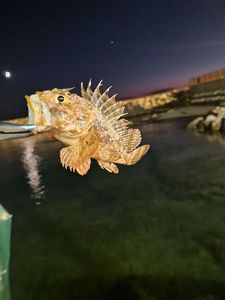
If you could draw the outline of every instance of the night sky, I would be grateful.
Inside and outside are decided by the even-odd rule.
[[[225,0],[192,0],[118,1],[28,1],[0,1],[0,119],[27,115],[24,94],[30,94],[38,90],[50,89],[56,87],[65,87],[76,86],[75,92],[79,93],[79,86],[81,81],[87,82],[91,76],[95,85],[102,78],[105,86],[113,85],[112,93],[119,93],[119,98],[142,95],[155,90],[185,85],[189,77],[216,69],[225,67]],[[4,76],[4,71],[12,72],[12,78],[7,80]]]

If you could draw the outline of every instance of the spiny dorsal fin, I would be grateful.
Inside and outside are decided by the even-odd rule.
[[[94,91],[93,95],[94,97],[98,97],[98,99],[101,95],[100,88],[102,85],[102,80],[101,80]]]
[[[120,136],[120,141],[126,150],[127,154],[128,153],[134,150],[140,144],[141,140],[141,134],[139,129],[129,129],[125,131],[123,135]]]
[[[115,97],[114,96],[110,98],[103,104],[105,105],[102,105],[100,109],[104,112],[104,114],[108,115],[112,112],[118,109],[119,108],[123,107],[124,109],[124,106],[123,106],[121,101],[115,101]]]
[[[85,98],[86,98],[86,92],[84,88],[83,82],[81,82],[81,96]]]
[[[119,131],[128,129],[128,125],[129,126],[131,122],[127,121],[129,120],[123,119],[119,119],[121,120],[118,120],[114,127],[117,132],[119,132]]]
[[[140,143],[141,139],[140,131],[137,129],[129,129],[128,125],[131,123],[125,119],[120,119],[125,115],[124,110],[125,108],[122,101],[115,101],[116,94],[109,98],[109,90],[111,87],[107,89],[102,95],[100,91],[101,84],[102,86],[102,81],[100,81],[93,93],[91,86],[91,81],[90,79],[86,91],[84,88],[82,83],[81,88],[81,93],[84,98],[91,102],[94,107],[101,113],[101,122],[106,128],[108,125],[108,130],[113,134],[113,138],[117,139],[126,153],[133,151]]]
[[[90,101],[91,99],[91,97],[92,95],[86,91],[84,87],[83,82],[81,82],[81,93],[82,97]]]
[[[91,90],[91,85],[92,81],[90,77],[90,79],[87,87],[87,93],[90,95],[94,94],[93,93],[92,88]]]
[[[100,110],[105,113],[107,110],[109,108],[116,103],[117,103],[117,102],[115,98],[116,98],[117,94],[114,94],[113,96],[109,98],[103,103],[102,104],[100,107]]]
[[[125,107],[121,105],[121,102],[115,100],[115,95],[110,98],[108,93],[111,87],[105,90],[105,91],[102,95],[100,91],[100,86],[102,85],[102,81],[100,81],[93,93],[91,86],[91,78],[85,91],[83,84],[82,82],[81,86],[81,92],[82,96],[93,104],[102,114],[109,123],[112,121],[118,120],[123,114]]]
[[[101,93],[101,97],[100,95],[99,99],[97,99],[96,103],[96,107],[99,107],[97,106],[102,105],[108,101],[106,100],[110,100],[109,99],[108,93],[111,88],[111,86],[106,90],[105,91],[102,95]]]

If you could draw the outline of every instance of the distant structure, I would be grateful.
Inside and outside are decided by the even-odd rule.
[[[190,97],[190,102],[194,104],[195,103],[201,103],[216,102],[220,103],[225,101],[225,68],[218,70],[198,76],[189,79]]]
[[[193,91],[194,88],[194,90],[198,89],[199,90],[202,88],[210,90],[221,88],[225,88],[225,68],[222,68],[224,69],[214,71],[209,73],[204,74],[199,76],[194,77],[190,79],[189,80],[189,85]]]
[[[126,108],[129,114],[129,116],[134,116],[146,114],[151,113],[153,108],[159,107],[168,104],[177,100],[177,95],[179,92],[179,90],[170,90],[170,91],[153,94],[141,97],[123,100],[126,106]]]

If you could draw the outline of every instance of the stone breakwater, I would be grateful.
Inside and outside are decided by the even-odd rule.
[[[128,116],[135,116],[144,114],[151,113],[152,109],[156,107],[159,107],[172,102],[177,101],[177,95],[180,90],[173,90],[165,92],[156,94],[154,94],[145,96],[132,99],[128,99],[124,100],[123,101],[126,107],[128,114]]]
[[[225,107],[217,106],[208,114],[207,115],[198,117],[188,124],[188,128],[199,132],[217,132],[221,131],[224,132],[225,130]]]

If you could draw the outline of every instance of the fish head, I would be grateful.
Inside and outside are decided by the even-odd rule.
[[[82,132],[88,126],[94,121],[94,116],[93,109],[91,109],[90,105],[86,102],[79,96],[70,92],[71,89],[56,89],[55,89],[38,92],[30,96],[25,96],[27,103],[28,107],[29,123],[36,125],[36,131],[39,132],[55,129],[66,131]]]

